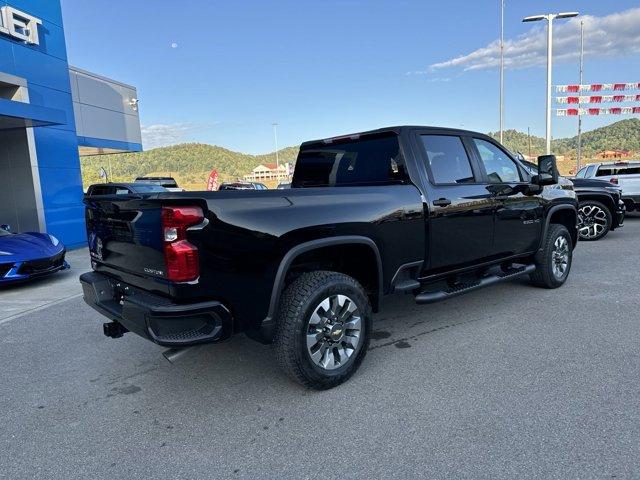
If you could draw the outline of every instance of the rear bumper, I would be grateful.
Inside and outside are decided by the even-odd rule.
[[[612,224],[611,229],[613,230],[623,226],[626,212],[626,205],[621,199],[618,203],[618,207],[612,214],[613,218],[612,219]]]
[[[169,347],[179,347],[205,343],[219,342],[230,337],[233,332],[233,319],[228,309],[218,301],[211,301],[186,304],[176,304],[165,298],[123,283],[101,273],[89,272],[80,276],[85,302],[100,313],[130,331],[157,344]]]

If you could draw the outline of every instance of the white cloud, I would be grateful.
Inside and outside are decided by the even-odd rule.
[[[141,127],[143,147],[149,149],[180,143],[185,141],[185,136],[197,127],[193,124],[189,123],[175,123],[173,124],[154,124]]]
[[[554,21],[554,61],[564,61],[579,58],[580,20],[584,20],[585,44],[585,58],[621,57],[640,53],[640,8],[635,8],[601,17],[585,15],[567,20]],[[505,68],[523,68],[546,64],[546,20],[513,40],[505,40]],[[448,68],[462,68],[464,71],[497,68],[500,63],[499,39],[466,55],[430,65],[431,71]]]

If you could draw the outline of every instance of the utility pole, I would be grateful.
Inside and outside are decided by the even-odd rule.
[[[504,119],[504,0],[500,0],[501,13],[500,16],[500,26],[501,30],[500,37],[500,83],[499,128],[499,140],[502,145],[503,141]]]
[[[527,127],[528,143],[528,155],[530,159],[531,157],[531,140],[530,131],[530,127]]]
[[[279,162],[278,144],[277,131],[278,123],[272,123],[272,124],[274,131],[275,150],[276,160],[276,175],[278,180],[280,179]]]
[[[583,67],[584,45],[584,22],[585,21],[581,20],[580,27],[580,51],[579,84],[582,85],[583,83]],[[580,170],[581,164],[581,158],[582,154],[581,147],[581,142],[582,120],[580,113],[581,107],[580,102],[578,105],[578,136],[577,157],[577,161],[576,172]]]
[[[530,22],[543,20],[547,20],[547,74],[546,97],[546,153],[547,155],[551,154],[551,121],[552,99],[551,95],[552,87],[552,67],[553,45],[553,19],[570,18],[580,15],[578,12],[565,12],[563,13],[539,15],[526,17],[521,21],[526,22]]]

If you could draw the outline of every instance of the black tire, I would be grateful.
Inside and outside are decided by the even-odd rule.
[[[536,270],[530,274],[530,279],[533,284],[537,286],[551,289],[559,287],[564,284],[569,274],[572,262],[573,246],[573,242],[568,230],[564,225],[556,224],[551,224],[543,241],[543,245],[539,260],[536,264]],[[556,242],[559,238],[563,238],[566,243],[567,249],[567,263],[566,268],[560,277],[554,271],[555,256],[554,251],[556,247]]]
[[[351,377],[358,368],[365,356],[369,345],[372,326],[372,313],[369,300],[362,286],[352,278],[340,273],[328,271],[317,271],[301,274],[284,291],[279,304],[275,340],[275,348],[277,361],[286,374],[292,379],[309,388],[320,390],[330,389],[342,383]],[[328,371],[312,361],[310,348],[307,344],[307,336],[310,330],[316,328],[310,324],[310,320],[323,300],[337,295],[345,295],[356,307],[359,314],[361,328],[358,344],[344,364]]]
[[[597,241],[607,235],[610,230],[612,223],[612,214],[609,208],[599,201],[593,200],[586,200],[579,203],[579,220],[584,216],[585,211],[596,212],[602,212],[602,214],[598,213],[598,219],[591,218],[595,225],[587,227],[580,222],[578,233],[581,241]],[[588,217],[594,217],[592,215]]]

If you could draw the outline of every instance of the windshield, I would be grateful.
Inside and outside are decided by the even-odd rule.
[[[154,185],[151,184],[147,185],[137,185],[135,186],[135,190],[140,193],[166,192],[167,191],[163,186],[159,185]]]
[[[135,183],[158,185],[167,188],[177,188],[178,186],[175,180],[171,179],[149,178],[136,178]]]

